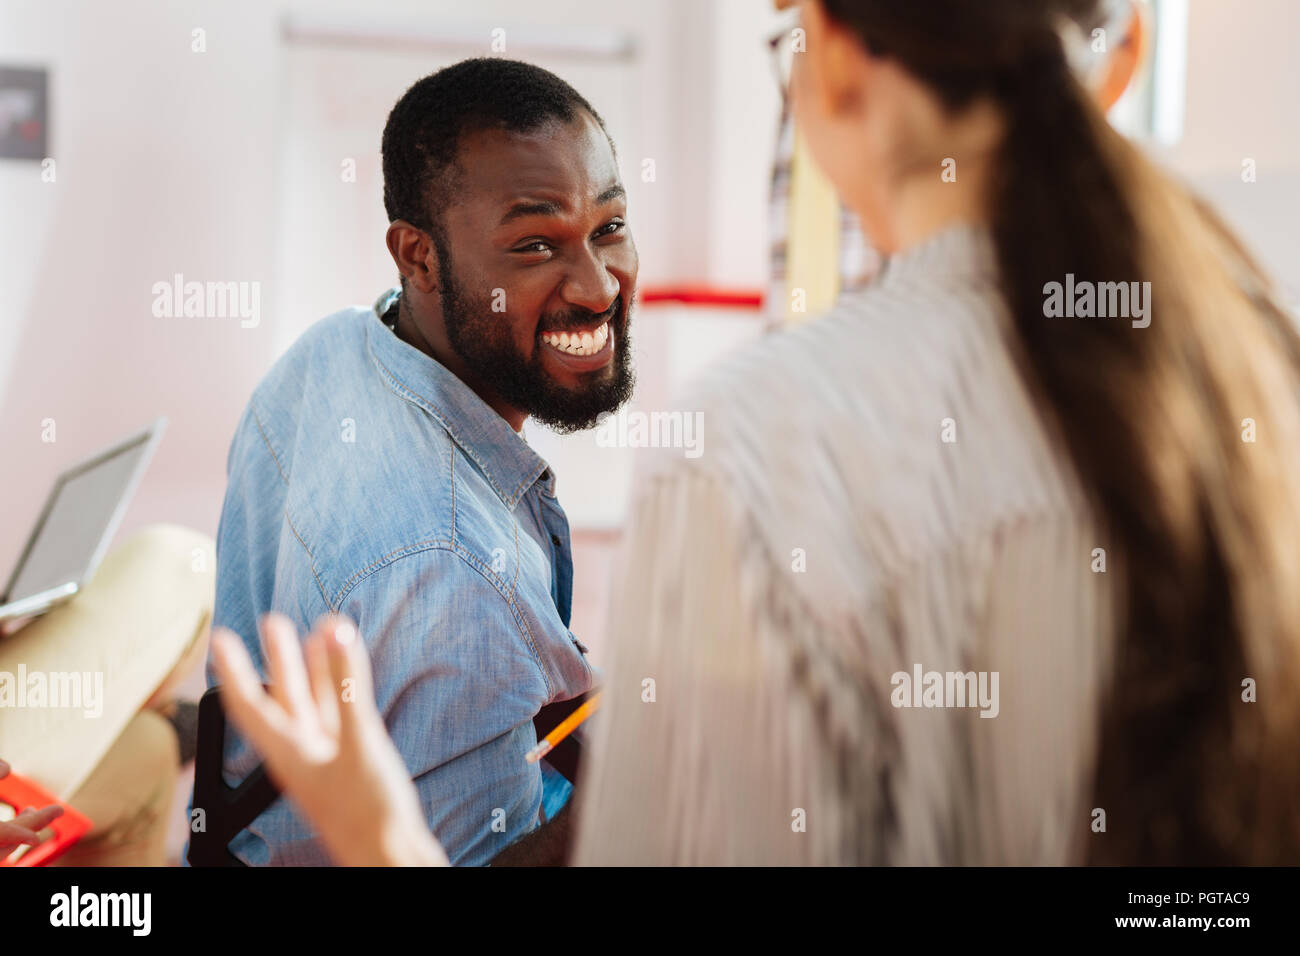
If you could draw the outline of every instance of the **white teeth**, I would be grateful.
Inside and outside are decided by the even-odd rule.
[[[598,353],[605,347],[609,336],[609,323],[604,323],[593,331],[571,334],[567,332],[557,333],[543,333],[542,338],[545,343],[559,350],[575,356],[584,356]]]

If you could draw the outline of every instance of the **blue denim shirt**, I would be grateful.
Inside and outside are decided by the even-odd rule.
[[[215,623],[239,634],[265,676],[255,622],[270,609],[287,614],[304,634],[321,614],[336,611],[355,620],[371,655],[377,704],[418,790],[428,822],[454,864],[482,865],[563,805],[569,784],[549,767],[525,762],[524,755],[537,742],[532,719],[543,705],[579,695],[594,685],[585,649],[569,630],[572,572],[568,526],[549,467],[507,423],[445,367],[391,333],[374,310],[351,308],[319,321],[279,360],[255,391],[234,436],[228,460],[228,487],[218,531]],[[329,861],[308,822],[281,798],[230,843],[232,851],[249,864],[321,864]],[[235,785],[260,761],[231,729],[223,764],[228,784]]]

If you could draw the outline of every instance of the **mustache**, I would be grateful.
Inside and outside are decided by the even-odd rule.
[[[616,298],[610,308],[601,313],[597,313],[584,309],[575,309],[565,313],[557,313],[543,316],[538,325],[538,333],[557,333],[590,328],[594,325],[599,325],[607,321],[617,330],[621,330],[625,313],[622,296]]]

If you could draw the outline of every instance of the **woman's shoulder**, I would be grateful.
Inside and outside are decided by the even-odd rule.
[[[977,384],[968,380],[972,372],[986,375],[980,385],[995,385],[993,378],[1013,370],[996,360],[1006,352],[999,332],[1001,301],[994,289],[899,289],[896,285],[886,284],[843,296],[827,314],[765,336],[734,351],[691,383],[679,404],[702,413],[720,451],[740,441],[780,451],[773,439],[788,441],[799,435],[813,442],[828,434],[893,441],[913,435],[917,426],[943,410],[948,418],[964,400],[961,392]]]
[[[909,543],[922,551],[959,533],[984,529],[1025,513],[1061,513],[1072,506],[1065,462],[1051,446],[1005,340],[1005,309],[995,288],[939,286],[900,291],[889,286],[845,297],[827,314],[788,331],[774,333],[735,352],[696,381],[679,404],[697,414],[703,438],[698,462],[678,462],[676,468],[697,467],[722,484],[737,506],[769,525],[789,524],[791,534],[811,524],[841,523],[843,532]]]

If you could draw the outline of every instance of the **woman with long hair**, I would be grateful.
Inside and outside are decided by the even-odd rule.
[[[1218,219],[1109,126],[1073,63],[1110,8],[1099,0],[805,0],[791,83],[794,114],[814,156],[889,263],[880,280],[815,321],[757,343],[712,372],[685,407],[704,412],[707,454],[665,463],[639,494],[611,612],[608,693],[578,790],[577,862],[684,863],[1045,863],[1214,864],[1300,862],[1300,587],[1300,346],[1260,271]],[[219,643],[230,705],[291,794],[309,804],[322,769],[360,758],[346,746],[319,746],[309,760],[227,641]],[[339,814],[316,800],[325,841],[340,830]],[[372,814],[421,830],[409,811]]]

